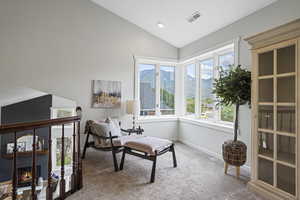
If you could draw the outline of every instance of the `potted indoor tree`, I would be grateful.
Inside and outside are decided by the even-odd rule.
[[[217,106],[230,106],[234,105],[235,107],[234,135],[234,140],[225,141],[222,147],[223,158],[225,162],[225,173],[227,173],[228,164],[232,165],[237,167],[237,176],[239,176],[240,170],[240,166],[244,165],[246,161],[247,147],[243,142],[237,139],[238,135],[239,125],[239,110],[240,106],[246,104],[251,105],[251,72],[245,69],[242,69],[240,65],[236,67],[232,66],[231,65],[231,69],[226,71],[220,67],[219,78],[215,80],[213,93],[217,96],[218,102]]]

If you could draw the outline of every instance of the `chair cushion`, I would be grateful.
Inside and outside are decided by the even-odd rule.
[[[109,134],[111,131],[111,135],[114,136],[122,136],[121,131],[119,126],[117,120],[108,120],[107,122],[103,121],[89,121],[89,126],[92,132],[95,134],[99,135],[100,136],[107,137],[111,136]]]
[[[124,145],[125,146],[138,151],[144,152],[151,155],[154,155],[159,152],[171,146],[174,143],[171,141],[166,139],[156,138],[158,137],[142,136],[144,137],[134,138],[136,139],[131,139],[125,142]]]
[[[109,123],[110,130],[112,134],[112,136],[122,136],[120,124],[119,126],[119,121],[120,120],[116,119],[107,118],[106,122]]]

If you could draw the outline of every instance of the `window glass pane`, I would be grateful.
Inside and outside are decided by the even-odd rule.
[[[219,66],[222,67],[223,70],[230,70],[232,65],[234,65],[234,52],[232,52],[219,56]],[[221,121],[233,122],[234,118],[234,106],[232,105],[230,106],[222,106],[221,109]]]
[[[273,75],[273,51],[269,51],[271,52],[267,52],[260,54],[259,55],[259,60],[258,58],[259,66],[259,76],[269,75]]]
[[[140,103],[141,101],[140,110],[140,115],[143,116],[151,115],[155,115],[155,106],[156,94],[155,96],[156,90],[155,91],[156,86],[156,82],[155,73],[156,75],[155,69],[155,65],[151,64],[139,64],[139,70],[140,90]]]
[[[222,106],[221,109],[221,119],[222,121],[233,122],[234,118],[234,105],[230,105],[232,106]]]
[[[64,155],[65,159],[64,164],[67,165],[71,165],[72,161],[72,139],[69,137],[64,137]],[[56,151],[56,166],[61,166],[61,162],[62,150],[61,152],[62,146],[62,138],[57,138]]]
[[[273,130],[273,116],[274,114],[273,110],[273,106],[259,106],[258,111],[258,128],[265,129]]]
[[[264,156],[268,157],[273,158],[274,148],[274,138],[273,134],[270,133],[260,132],[258,134],[258,153]]]
[[[295,107],[291,106],[278,106],[277,109],[277,131],[279,131],[287,133],[295,133],[296,127],[296,122]]]
[[[234,52],[232,52],[219,56],[219,67],[220,65],[223,69],[224,70],[229,70],[231,65],[234,65]]]
[[[295,169],[278,163],[277,166],[277,187],[293,195],[297,194],[296,193],[296,183],[295,176],[296,178],[296,173]]]
[[[259,96],[258,98],[259,102],[273,102],[273,78],[269,78],[271,79],[263,79],[259,80],[259,86],[258,88],[259,92]]]
[[[288,77],[281,77],[277,79],[277,101],[280,102],[290,103],[295,102],[295,95],[296,91],[295,88],[296,84],[295,83],[295,76],[290,76]]]
[[[258,179],[262,181],[271,185],[273,185],[273,171],[274,167],[273,166],[273,162],[262,158],[258,158]]]
[[[214,61],[213,59],[209,59],[200,62],[201,73],[200,86],[201,106],[201,118],[206,119],[213,119],[215,114],[214,111],[215,102],[215,98],[213,94],[212,95],[214,76]]]
[[[186,70],[185,75],[185,94],[186,110],[186,114],[194,114],[195,112],[195,101],[196,83],[196,65],[194,64],[189,64],[191,65],[187,65],[185,69]]]
[[[291,46],[283,48],[277,50],[277,73],[279,74],[284,73],[295,72],[295,62],[296,64],[295,55],[295,45]]]
[[[296,144],[295,137],[284,136],[282,135],[277,135],[277,159],[291,164],[295,164],[296,154],[295,152],[296,148]]]
[[[161,66],[160,69],[160,110],[162,115],[171,115],[175,114],[175,67],[173,66]]]

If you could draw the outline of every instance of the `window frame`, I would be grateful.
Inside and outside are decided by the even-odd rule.
[[[156,82],[155,89],[155,115],[140,115],[140,109],[141,111],[140,105],[137,116],[140,119],[148,118],[161,117],[172,117],[177,116],[177,81],[177,70],[178,66],[177,62],[171,61],[162,61],[149,59],[139,58],[135,60],[135,89],[134,99],[140,100],[140,86],[139,65],[141,64],[145,64],[154,65],[155,67],[155,84]],[[162,115],[161,113],[160,98],[160,91],[161,87],[160,80],[160,70],[161,66],[165,66],[174,67],[174,76],[175,80],[174,91],[174,114],[166,115]]]
[[[200,62],[198,61],[206,59],[213,56],[215,61],[214,72],[217,65],[219,67],[219,56],[226,55],[227,53],[234,52],[234,65],[236,66],[240,63],[239,54],[240,36],[234,39],[205,50],[200,52],[196,52],[193,56],[182,59],[156,58],[158,57],[145,57],[141,56],[133,55],[134,65],[134,91],[133,98],[139,100],[140,96],[139,64],[154,64],[156,68],[156,71],[159,76],[156,75],[156,100],[155,115],[141,116],[140,113],[140,108],[137,117],[138,120],[145,120],[150,122],[153,120],[157,121],[166,120],[175,120],[188,119],[199,122],[207,124],[214,124],[214,126],[227,127],[233,127],[234,122],[222,121],[221,118],[221,109],[218,109],[218,116],[217,114],[219,120],[207,120],[199,118],[200,110]],[[175,106],[174,111],[174,115],[160,115],[160,65],[171,66],[175,66],[175,89],[174,102]],[[185,67],[190,64],[195,64],[196,68],[196,75],[195,114],[187,115],[186,110],[185,87],[185,76],[186,72]],[[159,107],[156,107],[158,103]],[[235,112],[234,117],[235,119]]]
[[[198,106],[198,100],[197,100],[199,95],[198,90],[199,90],[198,86],[199,76],[197,64],[196,60],[190,62],[184,63],[183,68],[184,72],[183,83],[183,88],[182,86],[183,92],[183,96],[182,100],[184,109],[183,110],[184,115],[187,116],[195,116]],[[195,65],[195,75],[196,83],[195,88],[196,86],[194,93],[195,91],[195,112],[191,114],[188,114],[187,111],[186,107],[187,107],[185,88],[186,82],[185,84],[185,80],[187,73],[187,67],[191,65]]]
[[[186,67],[192,63],[196,63],[196,92],[195,99],[196,97],[195,104],[195,114],[190,115],[186,115],[186,100],[187,99],[183,98],[184,102],[183,104],[184,108],[184,116],[187,117],[192,117],[204,122],[207,121],[207,122],[220,123],[226,125],[233,125],[234,122],[230,122],[221,120],[221,109],[217,109],[214,105],[214,110],[215,114],[213,119],[201,119],[201,74],[202,76],[200,63],[207,60],[213,59],[214,64],[213,69],[213,77],[214,79],[218,77],[219,76],[218,67],[220,64],[220,57],[233,52],[234,54],[234,65],[236,65],[238,60],[237,50],[236,46],[238,46],[234,43],[230,43],[232,44],[225,45],[212,51],[204,53],[194,59],[190,59],[189,62],[183,62],[182,64],[185,72],[186,71]],[[234,119],[235,117],[235,110],[234,112]],[[182,82],[185,84],[185,81]],[[183,93],[185,92],[184,90]]]
[[[176,105],[175,107],[176,99],[176,93],[175,95],[176,91],[176,66],[168,64],[158,64],[157,70],[159,71],[157,78],[158,80],[159,78],[159,87],[155,89],[157,90],[159,94],[158,95],[158,99],[157,103],[158,102],[157,106],[159,111],[158,112],[158,116],[175,116],[176,114]],[[163,115],[161,111],[162,110],[161,105],[161,91],[162,87],[161,80],[161,68],[163,67],[170,67],[174,68],[174,114]]]

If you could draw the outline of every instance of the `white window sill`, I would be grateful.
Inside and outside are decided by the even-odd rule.
[[[171,122],[178,121],[195,125],[201,127],[205,127],[211,129],[212,129],[228,134],[232,135],[234,130],[233,125],[234,124],[219,123],[205,120],[197,119],[192,116],[188,117],[189,116],[181,117],[176,116],[172,116],[168,115],[170,116],[151,116],[139,117],[137,120],[138,123],[149,123],[158,122],[156,123],[165,122]]]
[[[232,135],[234,130],[233,125],[224,123],[221,123],[204,120],[198,119],[191,117],[179,117],[179,121],[182,122],[192,124],[197,126],[204,127],[220,131],[225,133],[230,134]]]
[[[167,116],[150,116],[142,117],[138,117],[137,122],[142,123],[146,123],[159,122],[163,122],[178,121],[178,117],[176,116],[171,115]]]

